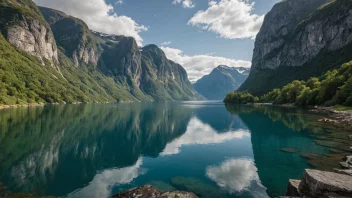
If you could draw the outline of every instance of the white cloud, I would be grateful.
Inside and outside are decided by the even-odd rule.
[[[234,139],[241,139],[244,137],[250,137],[250,132],[247,130],[243,130],[231,131],[224,133],[218,133],[210,126],[201,122],[198,118],[192,118],[189,123],[186,131],[184,135],[177,139],[167,144],[164,150],[160,155],[166,155],[179,154],[181,146],[196,144],[217,144]]]
[[[67,195],[66,198],[70,198],[91,197],[107,197],[111,196],[111,188],[115,185],[127,184],[131,182],[140,175],[145,173],[145,171],[141,170],[142,160],[143,159],[139,158],[135,165],[128,167],[116,169],[109,169],[97,174],[93,179],[87,186],[82,188]]]
[[[41,6],[47,7],[60,10],[68,14],[81,19],[86,22],[90,29],[101,32],[109,34],[123,35],[128,36],[134,37],[139,45],[142,45],[143,38],[138,34],[142,31],[146,31],[148,28],[135,22],[134,20],[129,17],[125,16],[119,16],[115,13],[112,5],[108,5],[104,0],[34,0],[35,3]]]
[[[173,0],[173,2],[172,2],[174,5],[179,4],[183,4],[181,5],[185,8],[194,8],[195,6],[195,5],[192,0]]]
[[[210,6],[217,4],[217,2],[212,0],[210,0],[208,3],[209,7]]]
[[[255,196],[252,197],[269,197],[266,192],[266,188],[262,185],[257,172],[257,169],[254,163],[251,159],[231,159],[224,162],[217,166],[211,166],[206,169],[206,175],[215,182],[217,183],[217,185],[231,193],[240,193],[246,191],[248,191]]]
[[[249,3],[248,0],[222,0],[218,2],[214,1],[209,1],[209,8],[206,10],[202,10],[198,12],[189,20],[188,24],[199,27],[204,30],[212,31],[217,33],[224,38],[235,39],[250,38],[254,39],[259,31],[264,19],[264,15],[259,15],[253,14],[254,7],[254,3]]]
[[[118,4],[123,4],[123,0],[117,0],[115,4],[117,5]]]
[[[166,47],[160,47],[165,53],[168,59],[180,64],[185,68],[188,74],[189,79],[191,82],[195,82],[199,79],[205,75],[209,74],[214,68],[220,65],[225,65],[235,67],[245,67],[249,68],[251,65],[250,61],[230,59],[222,57],[215,56],[209,55],[196,55],[192,56],[184,55],[182,51],[178,49]]]
[[[161,46],[166,46],[171,44],[171,41],[166,41],[162,43],[161,42]]]

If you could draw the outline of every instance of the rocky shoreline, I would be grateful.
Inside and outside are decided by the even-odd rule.
[[[119,193],[113,196],[112,198],[198,198],[194,193],[182,191],[167,191],[165,192],[161,191],[154,187],[150,185],[144,185],[146,186],[142,186],[128,190]]]
[[[341,174],[345,172],[336,173],[309,169],[306,169],[303,175],[302,180],[289,180],[286,192],[286,196],[280,198],[289,197],[325,197],[329,198],[336,197],[352,197],[352,177],[349,173]]]
[[[347,111],[341,111],[335,110],[331,107],[315,107],[315,108],[310,110],[311,112],[323,114],[327,114],[331,116],[331,118],[323,118],[317,121],[321,122],[335,124],[340,124],[350,126],[352,126],[352,112],[351,110]]]

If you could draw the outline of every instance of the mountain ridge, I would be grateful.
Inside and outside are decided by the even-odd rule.
[[[204,76],[200,79],[193,85],[196,90],[202,95],[206,98],[210,100],[223,100],[226,94],[239,88],[242,83],[247,79],[249,72],[249,68],[239,67],[231,67],[224,65],[219,65],[218,67],[214,68],[210,74]]]
[[[188,79],[187,73],[181,66],[167,59],[164,53],[160,53],[153,56],[147,56],[138,46],[134,38],[116,35],[108,35],[90,30],[84,21],[53,9],[38,7],[31,1],[0,0],[0,9],[4,18],[0,22],[0,29],[5,38],[0,40],[4,47],[4,53],[10,53],[15,55],[1,61],[5,64],[0,69],[0,79],[7,75],[12,77],[7,81],[3,82],[0,87],[3,94],[0,98],[0,104],[57,103],[94,102],[139,101],[168,100],[196,100],[201,98],[193,88]],[[26,74],[36,70],[45,70],[44,74],[40,72],[32,78],[26,79]],[[10,63],[15,58],[24,62],[16,64],[16,73]],[[153,63],[159,58],[160,63]],[[65,88],[59,88],[61,83]],[[30,42],[27,42],[26,38],[30,38]],[[30,87],[33,83],[38,85]],[[14,53],[14,49],[20,53]],[[51,66],[54,70],[47,68]],[[22,85],[16,87],[14,84]],[[29,57],[26,62],[25,57]],[[31,56],[35,56],[34,60]]]

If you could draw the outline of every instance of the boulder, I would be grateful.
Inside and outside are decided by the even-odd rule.
[[[344,162],[340,162],[340,165],[344,168],[348,169],[352,169],[352,156],[346,156],[346,161]]]
[[[171,192],[166,192],[161,194],[160,198],[197,198],[197,196],[192,193],[180,191],[169,191]]]
[[[352,197],[352,176],[345,175],[336,173],[316,170],[306,169],[303,175],[303,179],[299,185],[299,192],[305,195],[315,197],[321,197],[327,193],[334,193],[340,196]]]
[[[300,195],[299,190],[298,192],[299,188],[299,184],[302,182],[299,180],[294,180],[290,179],[286,190],[286,196],[295,196],[299,197]]]
[[[113,198],[197,198],[197,196],[192,193],[188,192],[178,191],[171,191],[163,192],[157,189],[150,185],[144,185],[146,186],[142,186],[128,190],[119,193],[113,196]]]
[[[335,172],[338,173],[347,175],[352,176],[352,169],[334,169]]]

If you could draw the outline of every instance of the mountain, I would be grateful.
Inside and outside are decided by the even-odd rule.
[[[211,72],[210,74],[203,77],[194,84],[194,87],[197,91],[199,93],[209,100],[222,100],[225,98],[226,94],[239,88],[242,83],[247,79],[249,72],[249,68],[238,67],[238,68],[234,67],[230,67],[222,65],[220,65]]]
[[[140,49],[134,38],[124,36],[104,34],[90,30],[84,21],[53,9],[38,7],[30,0],[0,0],[0,66],[0,104],[54,103],[97,102],[171,100],[196,100],[201,98],[190,83],[186,72],[182,66],[167,59],[163,51],[153,44]]]
[[[262,95],[270,91],[275,88],[279,88],[294,80],[306,80],[311,77],[315,77],[320,76],[330,69],[336,68],[352,59],[352,36],[351,32],[352,26],[352,1],[348,0],[286,0],[278,3],[272,9],[266,16],[260,31],[256,38],[251,71],[249,76],[245,83],[240,87],[240,91],[248,91],[255,95]]]

